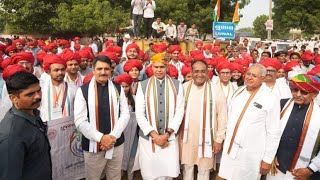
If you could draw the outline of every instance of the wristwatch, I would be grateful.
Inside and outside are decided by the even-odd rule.
[[[170,137],[173,132],[173,130],[171,129],[166,129],[166,134],[167,132]]]

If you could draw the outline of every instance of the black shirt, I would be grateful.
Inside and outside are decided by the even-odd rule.
[[[13,107],[6,113],[6,114],[0,124],[0,179],[11,180],[51,180],[52,178],[52,168],[50,150],[50,145],[46,133],[47,129],[40,118],[38,110],[34,110],[35,117],[28,114]]]
[[[294,105],[285,128],[281,137],[280,143],[278,149],[276,157],[278,162],[280,166],[278,168],[281,172],[286,173],[286,171],[290,170],[290,167],[297,149],[302,131],[306,114],[310,104],[301,106],[297,104],[294,104]]]

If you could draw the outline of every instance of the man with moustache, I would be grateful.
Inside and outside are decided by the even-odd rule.
[[[0,179],[13,180],[19,179],[30,180],[36,179],[51,180],[52,178],[52,169],[50,151],[50,145],[46,134],[47,128],[43,123],[39,115],[39,111],[36,109],[40,106],[41,98],[41,88],[39,84],[39,81],[36,76],[28,72],[22,71],[14,74],[9,77],[6,82],[7,90],[13,105],[9,111],[6,114],[0,125]]]
[[[268,88],[263,84],[266,74],[266,70],[261,64],[254,64],[247,70],[245,77],[245,86],[240,87],[234,94],[229,105],[228,112],[228,117],[226,137],[224,144],[221,162],[219,172],[219,177],[229,180],[256,180],[260,179],[261,175],[265,175],[270,172],[272,162],[277,150],[281,135],[280,122],[280,102],[276,96],[272,94]]]
[[[85,171],[86,180],[99,180],[104,171],[106,174],[106,179],[111,180],[121,180],[121,171],[124,147],[124,137],[123,132],[130,118],[128,103],[123,88],[118,84],[114,83],[110,80],[111,74],[111,60],[105,56],[96,56],[93,62],[93,78],[78,89],[75,99],[75,107],[74,111],[75,119],[74,121],[77,128],[82,134],[82,147],[84,151]]]
[[[72,52],[72,51],[68,49],[64,51],[60,54],[61,58],[66,61],[66,71],[65,80],[67,83],[76,87],[80,87],[83,83],[83,79],[80,74],[79,71],[80,68],[79,65],[81,62],[81,58],[79,54],[77,53]]]
[[[300,74],[292,78],[290,82],[290,87],[293,98],[281,100],[281,107],[282,109],[280,118],[282,135],[274,163],[274,167],[272,175],[268,175],[267,180],[311,179],[316,180],[320,179],[320,156],[319,151],[320,145],[319,141],[320,133],[319,134],[320,126],[319,118],[320,114],[319,104],[316,103],[314,99],[319,94],[320,86],[320,79],[312,75]]]

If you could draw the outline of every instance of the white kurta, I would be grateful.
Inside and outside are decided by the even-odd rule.
[[[161,177],[177,177],[180,172],[179,157],[179,153],[178,138],[175,136],[181,124],[184,112],[184,97],[183,88],[180,83],[176,103],[176,108],[173,114],[168,115],[174,118],[169,119],[169,128],[173,128],[174,132],[169,139],[169,146],[163,149],[156,145],[155,152],[152,151],[152,141],[150,136],[148,140],[143,138],[139,138],[138,148],[134,170],[138,169],[139,165],[143,179],[155,179]],[[150,123],[146,117],[146,99],[140,84],[136,96],[136,119],[139,126],[145,135],[147,135],[153,130],[157,131],[156,128],[151,126]]]
[[[271,92],[279,98],[282,99],[287,99],[292,97],[291,91],[288,84],[287,83],[286,79],[284,78],[278,78],[276,81],[275,85],[271,88],[270,87]]]
[[[271,163],[276,153],[281,136],[280,121],[280,102],[270,91],[265,85],[262,85],[255,96],[250,103],[239,126],[230,154],[227,153],[236,124],[241,113],[251,94],[245,89],[246,87],[239,88],[232,99],[228,111],[228,120],[226,137],[223,150],[219,173],[220,177],[230,180],[259,180],[261,175],[259,174],[260,164],[262,160],[267,163]],[[238,92],[242,92],[239,95]]]

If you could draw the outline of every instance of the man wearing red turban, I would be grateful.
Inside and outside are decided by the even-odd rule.
[[[19,52],[23,51],[23,49],[25,45],[25,44],[24,40],[21,39],[17,39],[13,41],[13,47],[14,45],[17,49],[17,52]]]
[[[198,50],[202,50],[203,42],[201,41],[196,41],[194,45],[196,47],[193,49]]]
[[[170,59],[171,59],[169,63],[174,66],[175,66],[175,67],[178,71],[178,79],[181,83],[184,79],[181,73],[181,70],[184,65],[185,64],[180,61],[179,60],[179,55],[181,52],[182,51],[180,46],[178,45],[170,45],[168,49],[168,50],[170,54]]]
[[[212,45],[211,44],[207,44],[203,46],[203,54],[205,57],[206,58],[212,58],[211,49],[212,49]]]
[[[192,80],[192,70],[191,66],[185,65],[182,67],[181,73],[184,78],[183,84],[184,83],[188,81]]]
[[[136,59],[131,59],[127,61],[126,62],[123,67],[123,70],[130,75],[134,82],[132,85],[132,94],[135,95],[136,95],[136,91],[137,92],[140,73],[143,68],[143,65],[141,61]]]
[[[57,54],[58,50],[57,48],[58,48],[56,43],[49,43],[49,44],[43,47],[43,49],[46,53],[51,54]]]
[[[236,88],[230,80],[231,80],[232,74],[231,74],[234,68],[233,67],[232,63],[231,63],[227,61],[223,61],[217,64],[216,70],[218,74],[219,79],[215,82],[214,81],[216,90],[220,93],[224,94],[225,99],[227,103],[229,103],[234,92],[235,92]]]
[[[41,113],[41,117],[44,122],[62,118],[68,118],[73,115],[73,111],[74,103],[73,105],[76,90],[74,86],[70,85],[64,80],[65,76],[66,68],[66,61],[58,55],[54,54],[48,54],[43,58],[44,62],[44,69],[49,76],[44,83],[41,84],[42,88],[42,103],[40,109]]]
[[[265,79],[265,84],[269,87],[273,94],[275,94],[278,98],[282,99],[287,98],[291,98],[291,93],[288,85],[287,84],[285,79],[283,78],[281,78],[277,79],[277,72],[281,67],[282,69],[282,65],[278,59],[272,58],[266,58],[262,61],[260,61],[260,65],[261,63],[266,69],[267,73]]]
[[[92,69],[88,67],[88,63],[90,56],[90,51],[87,49],[82,48],[79,52],[78,52],[81,58],[81,63],[79,64],[80,70],[79,72],[82,78],[83,78],[88,75],[88,74],[92,72]]]
[[[314,66],[312,63],[312,62],[315,58],[315,57],[310,50],[305,51],[301,56],[302,64],[302,72],[305,73],[306,73],[311,70]]]
[[[15,53],[17,52],[17,48],[15,46],[12,45],[8,46],[5,50],[5,54],[10,57]]]
[[[75,53],[69,49],[65,49],[60,55],[62,59],[66,62],[66,70],[65,81],[69,84],[76,86],[74,87],[79,87],[83,84],[83,80],[81,76],[80,77],[79,69],[80,69],[79,65],[81,62],[81,58],[79,54],[77,52]]]
[[[30,52],[22,52],[14,54],[13,54],[11,58],[11,63],[14,64],[18,64],[22,66],[27,69],[30,73],[33,73],[33,71],[34,58],[33,54]]]
[[[28,70],[20,65],[18,64],[13,64],[15,65],[11,65],[4,69],[3,73],[2,74],[3,80],[6,81],[9,77],[18,72],[23,71],[28,72]]]

